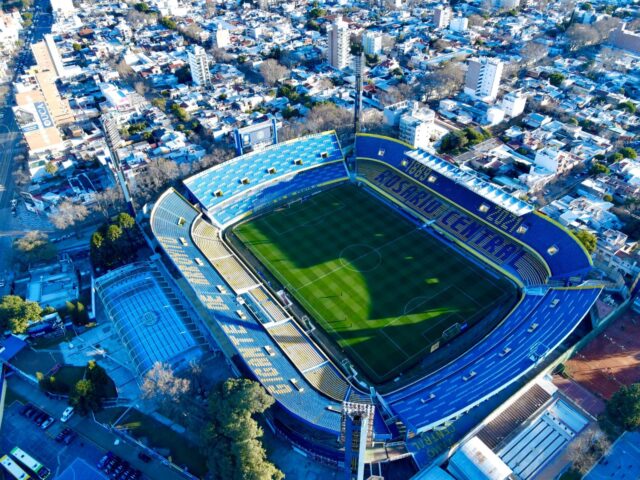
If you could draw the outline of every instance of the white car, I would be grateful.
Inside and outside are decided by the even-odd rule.
[[[70,406],[65,409],[60,419],[61,422],[66,422],[73,416],[74,412],[74,407],[72,407]]]

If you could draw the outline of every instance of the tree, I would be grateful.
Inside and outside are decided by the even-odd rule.
[[[540,43],[534,41],[530,41],[525,43],[525,44],[521,50],[522,62],[524,66],[529,67],[535,65],[543,59],[547,57],[549,50],[546,46]]]
[[[290,71],[284,66],[280,64],[277,60],[273,59],[267,59],[260,64],[260,73],[262,76],[264,81],[269,85],[274,85],[280,80],[288,76]]]
[[[57,229],[65,229],[75,225],[83,220],[88,216],[89,212],[86,206],[79,203],[75,203],[68,199],[64,199],[57,207],[56,211],[49,216],[52,223]]]
[[[636,383],[629,386],[622,386],[613,396],[608,402],[606,408],[606,412],[611,421],[616,424],[621,426],[627,430],[634,430],[640,426],[640,383]]]
[[[55,258],[57,251],[54,245],[49,242],[48,235],[41,231],[33,230],[28,232],[22,237],[15,240],[13,246],[20,254],[17,259],[23,266],[27,266],[32,263],[36,263],[42,261],[48,261]]]
[[[108,227],[106,235],[106,239],[111,243],[114,243],[122,237],[123,232],[121,228],[117,225],[113,224]]]
[[[190,386],[189,380],[175,376],[173,369],[166,363],[156,362],[150,370],[145,375],[141,389],[143,398],[157,401],[161,403],[168,401],[174,403],[179,401],[181,397],[189,392]]]
[[[572,464],[572,468],[580,474],[581,478],[610,447],[610,443],[604,433],[592,428],[574,440],[568,447],[568,455]]]
[[[56,175],[54,174],[58,171],[58,167],[52,162],[47,162],[45,165],[45,171],[50,175]]]
[[[112,187],[109,187],[95,194],[94,198],[96,201],[92,207],[92,211],[100,212],[105,218],[109,218],[111,216],[111,212],[115,210],[120,210],[124,204],[124,198],[121,189],[116,186]]]
[[[91,360],[87,363],[86,378],[92,382],[94,386],[104,385],[110,382],[111,380],[108,376],[104,368],[97,364],[96,360]]]
[[[280,480],[285,477],[276,467],[267,460],[266,453],[259,440],[264,433],[252,415],[264,413],[275,401],[258,383],[245,379],[229,379],[218,386],[209,396],[209,417],[211,421],[205,427],[202,434],[203,450],[208,459],[208,466],[211,474],[214,478],[270,480]]]
[[[630,101],[627,101],[619,103],[617,107],[620,109],[623,109],[632,114],[635,114],[637,109],[636,105],[632,102]]]
[[[610,169],[605,165],[602,163],[597,162],[593,162],[590,169],[590,173],[593,174],[602,174],[600,173],[607,175],[610,173]]]
[[[10,329],[13,333],[18,334],[24,333],[31,322],[36,322],[41,321],[42,309],[37,302],[27,301],[20,297],[15,295],[8,295],[3,297],[0,303],[0,330]]]
[[[460,90],[464,81],[464,70],[460,62],[449,61],[445,63],[428,73],[422,83],[423,93],[426,100],[438,100],[450,96]]]
[[[574,236],[583,244],[588,253],[592,254],[595,252],[597,245],[597,236],[594,234],[585,230],[580,229],[573,232]]]
[[[85,415],[92,411],[98,410],[101,406],[101,400],[97,394],[94,384],[88,379],[81,379],[75,384],[71,397],[70,402],[78,411],[81,415]]]
[[[624,147],[619,150],[619,153],[625,158],[632,159],[636,159],[637,157],[637,151],[630,147]]]
[[[135,225],[135,221],[133,217],[127,213],[123,212],[117,215],[116,221],[119,227],[123,230],[128,230],[134,227]]]
[[[557,72],[553,72],[549,77],[549,82],[554,86],[559,87],[565,79],[565,76],[562,74]]]
[[[95,232],[94,232],[91,238],[91,248],[94,249],[101,249],[104,244],[104,238],[101,232],[97,231]]]

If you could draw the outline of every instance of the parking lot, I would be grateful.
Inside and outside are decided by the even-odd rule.
[[[47,430],[42,430],[33,420],[20,414],[20,410],[23,405],[16,401],[6,407],[2,428],[2,434],[0,438],[0,453],[7,454],[13,447],[18,446],[24,450],[52,471],[53,479],[77,458],[83,459],[90,465],[96,465],[104,453],[88,442],[84,441],[82,437],[78,437],[68,445],[56,442],[55,438],[66,425],[57,419]],[[95,477],[100,480],[100,475]]]

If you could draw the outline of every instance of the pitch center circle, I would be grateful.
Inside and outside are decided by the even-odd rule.
[[[340,262],[343,267],[352,271],[359,272],[369,272],[379,267],[382,262],[382,256],[378,250],[366,244],[353,244],[344,248],[340,253]]]

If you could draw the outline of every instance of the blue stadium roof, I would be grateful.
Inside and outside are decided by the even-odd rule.
[[[157,362],[165,363],[175,368],[199,357],[202,353],[193,335],[196,330],[191,319],[193,313],[187,310],[184,303],[174,290],[157,266],[149,261],[127,265],[112,271],[98,278],[95,283],[96,292],[99,296],[108,315],[111,319],[118,335],[128,352],[140,376],[144,375]]]

